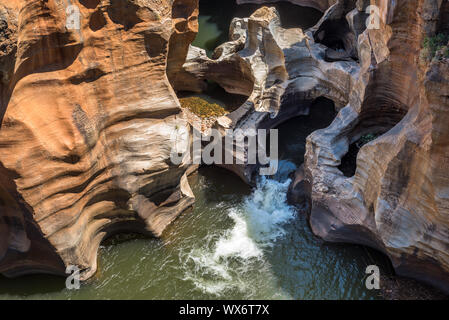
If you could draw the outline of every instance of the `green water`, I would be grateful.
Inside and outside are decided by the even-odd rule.
[[[306,216],[286,203],[286,193],[290,181],[287,175],[303,162],[306,137],[315,130],[327,126],[332,120],[335,114],[331,103],[320,102],[312,108],[312,115],[295,118],[279,126],[281,164],[278,175],[269,179],[261,178],[256,188],[252,189],[231,173],[217,167],[203,167],[189,178],[196,200],[194,209],[186,212],[167,228],[161,239],[147,239],[140,237],[131,240],[102,245],[99,251],[98,271],[94,278],[83,284],[80,290],[65,290],[65,280],[57,277],[37,275],[11,279],[0,277],[0,299],[373,299],[378,298],[378,294],[365,288],[365,270],[368,265],[377,264],[383,272],[388,272],[389,267],[384,257],[360,246],[327,244],[313,236],[307,223]],[[212,49],[226,39],[227,30],[232,16],[245,15],[254,11],[257,6],[227,7],[220,6],[220,10],[211,2],[201,1],[200,33],[195,44]],[[284,25],[313,24],[319,17],[315,10],[294,11],[290,5],[281,4]],[[216,95],[215,99],[228,104],[227,97]]]
[[[236,5],[234,1],[226,1],[226,5],[223,5],[223,1],[203,0],[200,3],[199,31],[192,45],[205,49],[210,58],[215,48],[221,44],[229,40],[228,36],[230,24],[234,16],[239,18],[248,17],[259,8],[263,6],[250,4],[242,5]],[[290,28],[299,27],[305,29],[309,28],[316,24],[323,14],[316,9],[298,6],[287,2],[280,2],[266,5],[271,6],[275,6],[280,13],[281,23],[284,28]]]
[[[111,245],[102,245],[99,255],[99,271],[95,277],[82,285],[81,289],[73,291],[64,288],[64,279],[46,276],[31,276],[14,279],[0,278],[0,298],[59,299],[374,299],[378,297],[377,292],[367,290],[364,284],[366,267],[371,264],[378,264],[383,272],[388,268],[381,256],[360,246],[326,244],[314,236],[309,229],[305,215],[286,204],[286,192],[290,182],[288,176],[302,161],[306,136],[316,129],[327,126],[334,116],[332,104],[323,103],[313,106],[312,115],[294,118],[279,127],[282,142],[280,146],[282,158],[277,176],[270,179],[262,178],[255,189],[251,189],[236,177],[223,169],[212,167],[203,167],[189,178],[196,197],[195,209],[186,212],[165,231],[161,239],[149,239],[139,238]]]

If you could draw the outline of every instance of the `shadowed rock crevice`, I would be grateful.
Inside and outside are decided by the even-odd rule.
[[[347,50],[348,44],[345,44],[346,40],[346,36],[350,31],[348,23],[345,19],[340,19],[338,20],[328,20],[320,26],[316,33],[315,37],[315,41],[324,45],[337,51],[342,50]]]
[[[378,138],[385,134],[395,126],[402,120],[406,113],[402,108],[393,108],[390,106],[383,108],[379,107],[374,110],[366,110],[359,115],[359,123],[347,135],[348,142],[349,144],[348,151],[341,159],[341,163],[338,168],[347,177],[352,177],[355,175],[357,164],[357,157],[359,152],[363,146],[374,141]]]

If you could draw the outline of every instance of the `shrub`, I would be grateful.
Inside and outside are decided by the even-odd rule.
[[[360,148],[364,145],[374,140],[378,137],[378,135],[370,133],[363,135],[357,142],[356,144],[358,148]]]
[[[211,103],[204,99],[199,97],[189,97],[185,98],[181,98],[180,101],[182,107],[188,109],[195,114],[202,118],[217,117],[225,115],[227,113],[225,109],[221,106],[215,103]]]
[[[446,47],[445,56],[449,56],[448,47],[447,49],[447,44],[449,40],[449,36],[441,33],[438,34],[432,37],[425,37],[424,41],[423,42],[423,49],[421,53],[421,57],[426,59],[428,61],[432,60],[435,56],[437,51],[438,51]]]

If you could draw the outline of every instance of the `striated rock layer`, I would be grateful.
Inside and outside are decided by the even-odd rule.
[[[244,4],[248,3],[257,4],[267,4],[282,1],[287,1],[293,4],[299,5],[302,6],[312,7],[316,9],[324,12],[325,11],[331,6],[338,2],[336,1],[338,0],[236,0],[237,5],[238,4]]]
[[[199,92],[205,89],[205,80],[215,81],[228,92],[248,96],[248,100],[237,110],[218,119],[215,127],[225,135],[225,130],[231,129],[235,132],[271,128],[294,116],[308,113],[310,104],[316,99],[323,96],[334,101],[337,108],[341,108],[348,103],[350,90],[358,74],[359,68],[357,62],[349,58],[333,61],[326,61],[326,54],[330,49],[321,43],[315,42],[313,30],[321,25],[322,21],[315,27],[310,30],[295,28],[286,29],[281,26],[279,14],[274,7],[262,7],[247,18],[233,18],[230,29],[230,41],[219,46],[213,53],[213,59],[208,58],[204,50],[191,46],[186,62],[173,85],[175,89]],[[249,163],[248,149],[234,147],[234,164],[222,165],[239,175],[246,182],[253,183],[258,167]],[[345,12],[342,7],[335,5],[328,15],[342,17]]]
[[[311,135],[308,139],[304,172],[300,171],[294,185],[306,190],[294,192],[297,199],[304,199],[304,192],[311,193],[311,206],[310,223],[314,233],[328,241],[357,243],[377,248],[389,256],[397,273],[424,281],[449,293],[449,242],[448,149],[445,112],[448,106],[448,60],[441,51],[431,63],[420,60],[421,43],[424,37],[448,31],[447,1],[414,0],[410,1],[361,1],[341,0],[329,7],[317,25],[307,30],[281,28],[275,8],[262,8],[248,18],[233,20],[230,32],[230,41],[217,48],[211,60],[198,48],[190,47],[188,58],[178,79],[186,79],[174,85],[176,89],[202,92],[205,79],[215,81],[229,92],[249,95],[248,101],[234,112],[217,120],[216,127],[220,129],[247,129],[270,128],[291,117],[308,111],[308,102],[323,96],[333,100],[339,113],[332,125]],[[363,146],[358,154],[355,176],[344,176],[341,166],[350,150],[350,146],[367,136],[378,137]],[[379,28],[366,30],[366,7],[372,3],[379,7]],[[225,166],[249,182],[253,181],[256,166],[247,164]],[[245,149],[234,153],[235,157],[247,162],[249,152]]]
[[[361,243],[379,249],[389,256],[398,274],[420,279],[449,293],[449,133],[447,124],[449,115],[449,59],[441,52],[430,62],[423,61],[420,57],[422,39],[448,29],[449,21],[443,18],[447,1],[410,0],[388,1],[370,1],[379,6],[381,19],[380,28],[364,31],[358,38],[358,54],[360,58],[360,74],[352,89],[348,105],[342,109],[330,127],[316,132],[308,138],[305,165],[305,179],[311,189],[312,204],[310,223],[314,233],[328,241]],[[355,175],[351,177],[344,176],[339,167],[351,144],[367,134],[381,135],[376,139],[364,145],[358,153]]]
[[[197,31],[198,0],[83,0],[69,1],[47,0],[0,0],[0,66],[2,74],[0,104],[0,272],[9,276],[38,272],[63,274],[67,265],[80,266],[83,280],[95,273],[97,251],[101,240],[115,232],[136,231],[158,236],[178,214],[193,203],[194,198],[186,179],[187,164],[173,165],[169,158],[173,145],[172,132],[189,126],[180,120],[180,106],[166,75],[166,69],[175,74],[184,61],[190,42]],[[76,7],[79,11],[80,23],[77,29]]]

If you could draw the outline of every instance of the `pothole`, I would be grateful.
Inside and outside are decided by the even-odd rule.
[[[281,26],[286,29],[293,28],[299,28],[306,29],[315,25],[324,14],[318,10],[313,8],[295,5],[288,2],[266,3],[262,5],[258,4],[249,4],[237,5],[234,1],[230,1],[224,6],[222,1],[214,0],[200,0],[199,31],[192,45],[206,50],[208,56],[211,58],[215,48],[228,40],[229,27],[233,18],[243,18],[248,17],[258,9],[264,6],[274,6],[279,11],[281,22]]]
[[[390,108],[384,112],[380,109],[376,112],[366,110],[360,114],[360,123],[350,132],[348,136],[350,143],[347,153],[342,157],[340,166],[337,168],[347,177],[352,177],[355,175],[357,167],[357,157],[359,152],[363,146],[377,139],[391,130],[399,123],[406,114],[405,109],[397,108]]]
[[[248,98],[247,96],[228,93],[216,83],[211,81],[207,81],[207,89],[201,93],[197,93],[185,91],[179,91],[177,93],[181,106],[185,112],[191,123],[200,121],[204,123],[216,121],[215,120],[219,117],[230,113],[238,109]]]

